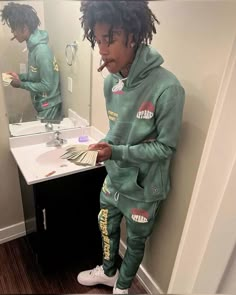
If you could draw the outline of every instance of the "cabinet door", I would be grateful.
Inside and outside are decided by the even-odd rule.
[[[34,186],[37,222],[38,231],[40,235],[41,249],[45,256],[49,256],[52,260],[54,256],[57,262],[60,256],[60,262],[66,261],[80,261],[93,256],[97,263],[101,261],[102,251],[101,245],[102,245],[100,232],[98,226],[99,200],[100,192],[104,179],[106,175],[106,171],[104,167],[93,169],[68,176],[36,184]]]

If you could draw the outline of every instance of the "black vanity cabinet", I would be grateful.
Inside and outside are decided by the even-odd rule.
[[[105,167],[102,166],[97,168],[87,170],[66,176],[41,182],[31,185],[27,185],[20,171],[20,178],[22,197],[26,226],[27,239],[35,254],[35,257],[39,265],[45,269],[69,265],[79,265],[84,268],[101,263],[102,259],[102,248],[101,235],[98,227],[99,199],[100,192],[106,173]]]

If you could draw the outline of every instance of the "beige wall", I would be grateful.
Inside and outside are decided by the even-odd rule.
[[[26,43],[24,42],[20,44],[17,40],[9,41],[12,37],[11,29],[6,25],[1,25],[0,28],[0,56],[4,57],[4,59],[1,59],[0,68],[1,72],[13,71],[19,73],[20,69],[20,63],[27,64],[27,59],[28,51],[22,52],[23,49],[26,48]],[[31,102],[29,92],[21,89],[15,89],[11,87],[3,87],[4,95],[6,99],[6,106],[8,113],[10,122],[19,122],[21,118],[25,121],[34,120],[36,115],[33,107]],[[27,4],[33,6],[37,12],[41,22],[40,28],[43,29],[44,27],[44,12],[43,1],[18,1],[18,3],[23,4]],[[0,11],[6,4],[10,1],[0,1]]]
[[[5,228],[21,222],[23,221],[23,215],[21,198],[18,177],[17,168],[10,152],[9,145],[9,141],[8,120],[7,120],[5,104],[3,98],[3,91],[1,83],[0,86],[0,124],[1,128],[0,137],[0,157],[1,161],[0,170],[0,225],[0,243],[1,241],[1,230]]]
[[[235,292],[236,288],[235,274],[236,272],[236,246],[235,246],[231,256],[224,275],[221,282],[218,291],[217,289],[217,293],[222,294],[232,294]],[[233,181],[234,181],[235,184],[235,178]]]
[[[56,57],[60,68],[61,82],[61,86],[63,101],[63,106],[65,111],[65,115],[67,115],[67,109],[70,108],[77,112],[82,117],[89,121],[90,121],[90,98],[91,80],[90,76],[91,70],[91,50],[88,42],[83,42],[83,32],[81,28],[79,19],[80,15],[80,1],[72,1],[44,0],[45,10],[45,24],[49,34],[51,46]],[[65,51],[66,44],[71,44],[74,40],[78,41],[78,48],[76,52],[74,61],[72,66],[68,66],[66,62]],[[71,77],[73,81],[73,93],[69,92],[67,88],[67,77]],[[68,48],[68,57],[71,58],[71,50]]]
[[[162,24],[158,28],[158,33],[155,37],[152,44],[163,56],[165,60],[164,66],[175,73],[183,85],[186,91],[186,100],[184,112],[183,125],[177,154],[174,159],[172,173],[172,185],[173,189],[160,212],[159,220],[147,245],[146,253],[142,264],[154,281],[165,293],[167,290],[175,258],[194,184],[214,105],[225,66],[232,46],[236,23],[235,15],[236,3],[232,1],[151,1],[150,6]],[[92,108],[92,125],[99,127],[104,133],[108,129],[101,84],[102,79],[96,71],[99,61],[99,54],[95,50],[94,57]]]

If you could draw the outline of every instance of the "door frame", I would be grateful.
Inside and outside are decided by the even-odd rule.
[[[236,200],[235,196],[236,190],[236,136],[235,132],[236,118],[236,38],[234,38],[232,49],[230,53],[216,102],[197,175],[187,216],[169,285],[168,293],[216,293],[225,274],[233,251],[236,243]]]

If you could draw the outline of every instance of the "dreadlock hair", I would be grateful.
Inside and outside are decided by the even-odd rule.
[[[36,11],[35,10],[32,6],[24,4],[20,4],[12,2],[4,6],[3,10],[1,10],[1,16],[3,24],[7,24],[10,28],[14,30],[19,27],[19,28],[23,28],[25,24],[28,27],[30,32],[32,33],[37,29],[40,24],[41,23]]]
[[[81,1],[81,5],[80,10],[82,12],[82,16],[80,17],[81,23],[82,28],[84,28],[84,39],[87,38],[90,42],[93,49],[96,42],[94,34],[94,26],[98,23],[105,23],[110,25],[109,34],[109,44],[111,44],[113,38],[112,34],[113,28],[118,27],[122,28],[126,35],[126,47],[128,43],[128,36],[131,32],[133,35],[133,41],[137,47],[142,43],[146,44],[151,44],[153,36],[153,33],[156,34],[155,22],[159,23],[156,17],[148,6],[148,1],[144,0],[128,1],[130,0],[123,1],[119,1],[113,0],[105,1],[90,0],[86,1]]]

